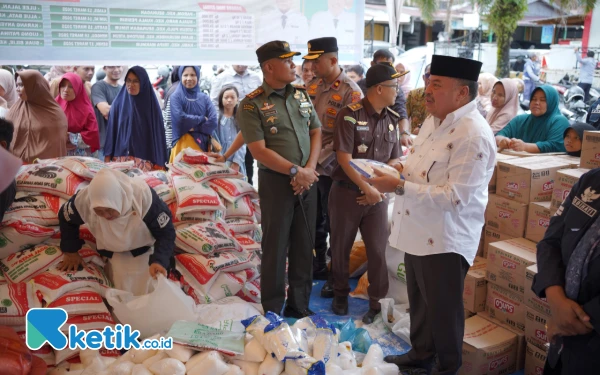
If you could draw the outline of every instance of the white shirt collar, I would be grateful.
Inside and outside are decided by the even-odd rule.
[[[434,116],[434,124],[436,129],[441,126],[446,127],[451,125],[462,118],[468,113],[476,109],[475,99],[468,103],[447,115],[443,122],[440,123],[440,119]]]

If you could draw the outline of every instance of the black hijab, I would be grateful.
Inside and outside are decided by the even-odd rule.
[[[583,139],[584,131],[588,130],[589,131],[593,131],[597,130],[595,127],[589,124],[580,122],[576,122],[564,131],[563,135],[563,139],[565,138],[569,130],[573,129],[578,134],[579,138],[583,141]],[[567,152],[568,155],[573,156],[580,157],[581,155],[581,150],[577,152]]]

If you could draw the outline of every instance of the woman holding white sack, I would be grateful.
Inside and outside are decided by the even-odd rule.
[[[87,187],[81,190],[62,206],[59,215],[61,235],[61,248],[64,254],[64,259],[59,267],[63,271],[75,271],[84,263],[78,252],[84,242],[79,236],[79,227],[85,223],[96,239],[97,248],[100,254],[109,258],[106,270],[116,289],[128,291],[136,295],[142,295],[147,293],[149,277],[156,278],[159,273],[167,276],[167,270],[171,268],[174,250],[175,232],[170,211],[167,206],[149,186],[139,177],[132,178],[119,171],[108,169],[101,169]]]

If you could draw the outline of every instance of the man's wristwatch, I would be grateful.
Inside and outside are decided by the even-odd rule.
[[[410,136],[410,132],[409,134],[406,130],[403,130],[400,134],[401,136],[406,135]]]
[[[299,170],[299,167],[295,165],[293,165],[290,169],[290,176],[291,178],[295,178]]]
[[[395,194],[400,196],[404,195],[405,191],[404,189],[404,185],[402,184],[398,184],[400,185],[397,185],[394,192],[395,192]]]

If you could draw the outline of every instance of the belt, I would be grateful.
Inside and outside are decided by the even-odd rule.
[[[362,193],[361,189],[356,185],[353,183],[345,181],[336,181],[338,180],[334,181],[336,184],[347,189],[360,193]]]

